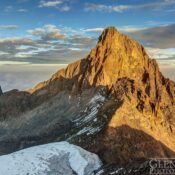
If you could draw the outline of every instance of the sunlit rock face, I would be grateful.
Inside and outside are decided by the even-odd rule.
[[[175,147],[175,83],[162,75],[155,60],[150,59],[141,45],[127,36],[120,33],[113,27],[106,28],[100,37],[96,47],[83,59],[69,65],[66,69],[62,69],[55,73],[49,80],[39,83],[38,85],[26,92],[13,91],[3,94],[0,98],[0,114],[2,122],[0,125],[0,144],[0,150],[1,154],[11,152],[23,148],[42,143],[46,143],[54,141],[66,140],[98,154],[105,163],[109,163],[126,164],[137,159],[145,160],[151,157],[170,157],[174,155]],[[11,146],[12,141],[15,145]]]

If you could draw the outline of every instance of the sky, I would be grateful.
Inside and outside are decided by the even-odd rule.
[[[56,65],[60,66],[65,65],[76,60],[84,57],[89,53],[90,49],[94,47],[100,34],[106,26],[115,26],[119,31],[128,35],[143,44],[151,58],[157,59],[161,67],[170,66],[173,73],[173,65],[175,68],[175,0],[7,0],[1,0],[0,3],[0,84],[4,90],[8,90],[12,88],[24,89],[34,84],[32,75],[29,79],[29,74],[36,75],[35,81],[40,81],[47,77],[54,71]],[[14,79],[18,81],[16,77],[19,75],[25,79],[27,74],[29,82],[24,84],[22,78],[17,84],[13,86]],[[39,74],[35,72],[37,66],[37,72],[41,71]],[[168,70],[168,76],[172,74]]]

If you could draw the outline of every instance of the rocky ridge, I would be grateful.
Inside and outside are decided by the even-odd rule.
[[[155,60],[150,59],[141,45],[127,36],[120,33],[114,28],[110,27],[105,30],[100,37],[98,42],[96,48],[92,49],[89,55],[84,59],[70,65],[64,70],[64,69],[54,74],[50,80],[36,86],[31,92],[35,94],[47,93],[52,93],[61,89],[61,84],[63,89],[66,88],[73,92],[79,92],[91,87],[96,87],[101,86],[106,87],[111,91],[109,92],[117,97],[124,98],[124,104],[116,113],[109,124],[110,127],[116,127],[122,124],[128,124],[136,129],[140,129],[161,140],[174,149],[175,141],[174,137],[169,136],[174,133],[175,117],[175,84],[170,80],[165,78],[161,73]],[[125,88],[121,90],[128,94],[118,93],[118,87]],[[128,120],[128,115],[132,118]],[[140,123],[136,124],[136,119]],[[131,110],[126,113],[127,109]],[[160,135],[160,129],[162,132]]]

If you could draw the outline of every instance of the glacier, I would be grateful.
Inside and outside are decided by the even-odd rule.
[[[93,172],[101,167],[102,163],[98,157],[98,156],[83,149],[79,147],[64,141],[65,142],[59,142],[51,143],[43,145],[36,146],[18,151],[7,155],[0,156],[0,175],[76,175],[74,174],[81,175],[93,175]]]

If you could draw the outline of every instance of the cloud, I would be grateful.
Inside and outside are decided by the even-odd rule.
[[[74,35],[70,37],[66,40],[70,43],[70,44],[77,47],[77,48],[81,48],[85,50],[89,50],[90,48],[94,47],[97,41],[97,38],[84,36],[82,35]]]
[[[8,13],[13,12],[27,12],[28,10],[23,8],[15,9],[13,6],[9,5],[10,6],[6,6],[4,9],[4,12]],[[21,1],[20,3],[22,3]],[[27,1],[26,0],[26,2],[27,2]]]
[[[101,4],[87,3],[85,5],[85,11],[93,11],[108,12],[121,12],[130,8],[130,6],[124,5],[112,6],[111,4],[110,6]]]
[[[0,61],[0,66],[7,65],[26,65],[31,64],[29,62],[15,61]]]
[[[47,2],[42,0],[43,1],[40,1],[39,7],[42,7],[40,8],[45,7],[56,7],[58,5],[63,3],[63,1],[62,0],[48,1]]]
[[[131,36],[137,40],[141,42],[146,46],[158,48],[162,49],[171,48],[175,48],[175,29],[175,24],[171,24],[173,25],[162,26],[150,28],[140,30],[136,31],[128,31],[127,33]]]
[[[19,58],[28,58],[34,56],[36,54],[38,54],[38,52],[30,51],[32,52],[28,51],[29,52],[24,51],[26,52],[19,52],[14,55],[14,57]]]
[[[19,61],[21,61],[21,58],[28,58],[38,54],[40,52],[42,52],[47,51],[52,49],[52,45],[51,44],[46,42],[47,41],[33,40],[30,38],[25,38],[15,37],[13,38],[6,38],[0,39],[0,52],[1,52],[0,56],[0,60],[3,61],[8,61],[12,60],[13,61],[17,59],[15,58],[19,58],[18,62]]]
[[[77,59],[82,58],[87,55],[90,49],[96,45],[97,37],[86,36],[85,32],[82,31],[82,29],[77,30],[70,28],[63,28],[59,29],[53,25],[49,24],[42,27],[32,29],[28,30],[29,35],[25,37],[2,38],[0,40],[0,61],[20,61],[24,62],[24,61],[32,63],[45,63],[49,64],[54,63],[69,63]],[[76,34],[79,33],[79,35]]]
[[[6,64],[1,65],[1,62],[0,65],[0,85],[2,88],[3,92],[8,91],[6,90],[16,89],[23,90],[31,88],[37,84],[39,82],[49,79],[53,73],[54,73],[58,70],[65,67],[67,65],[61,65],[57,64],[53,65],[46,65],[40,64],[34,65],[36,64],[31,64],[24,62],[6,62]],[[18,78],[18,82],[17,80]]]
[[[46,25],[41,28],[39,28],[28,30],[28,34],[29,33],[32,35],[39,37],[41,37],[42,40],[56,40],[65,38],[65,35],[61,33],[60,29],[59,29],[54,25]]]
[[[0,46],[5,45],[3,44],[11,45],[9,44],[22,45],[33,45],[34,44],[32,40],[28,38],[25,38],[15,37],[13,38],[0,38]]]
[[[57,7],[58,10],[65,12],[70,11],[71,7],[67,5],[65,5],[61,7]]]
[[[164,76],[169,78],[174,81],[175,81],[175,65],[165,64],[161,65],[160,64],[160,69]]]
[[[56,9],[62,12],[66,12],[70,11],[71,7],[72,6],[68,5],[71,4],[71,1],[64,0],[60,0],[48,1],[41,0],[39,4],[39,7],[42,8],[46,8],[51,7]],[[68,4],[66,4],[67,2]]]
[[[7,6],[4,8],[4,12],[8,13],[9,12],[13,11],[13,7],[11,6]]]
[[[34,44],[32,40],[28,38],[25,38],[16,37],[12,38],[1,38],[0,41],[0,46],[3,44],[8,44],[8,45],[12,44],[19,45],[30,45]]]
[[[9,53],[2,51],[0,51],[0,56],[7,55]]]
[[[121,12],[131,10],[159,10],[163,9],[167,7],[170,7],[175,4],[175,0],[161,0],[157,1],[153,1],[148,3],[141,4],[129,5],[131,4],[125,5],[109,5],[103,4],[87,3],[85,5],[85,11],[91,11],[108,12]]]
[[[9,30],[17,29],[19,27],[16,25],[0,25],[0,30],[8,29]]]
[[[166,59],[167,60],[172,58],[175,57],[175,48],[171,48],[165,49],[155,48],[147,47],[146,49],[148,54],[149,54],[151,58],[157,59],[161,61],[162,60]]]
[[[103,28],[90,28],[88,29],[83,30],[86,32],[95,32],[100,33],[105,29]]]
[[[145,27],[133,26],[123,26],[125,27],[121,27],[118,29],[122,32],[127,33],[137,32],[148,28],[149,27]]]
[[[18,12],[28,12],[28,10],[26,9],[20,8],[22,9],[18,9]]]

